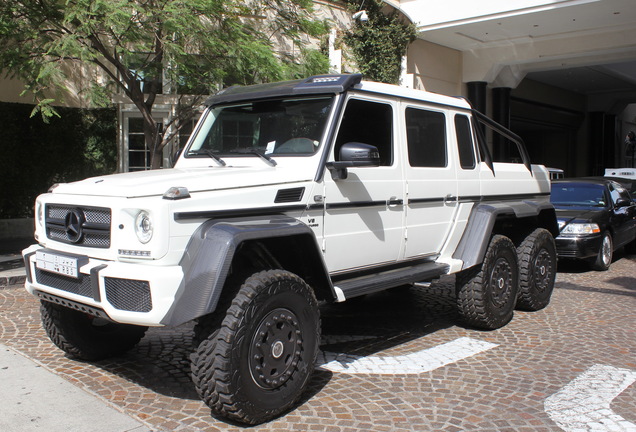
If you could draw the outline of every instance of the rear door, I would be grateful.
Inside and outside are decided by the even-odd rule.
[[[407,153],[405,159],[405,175],[407,183],[407,209],[405,258],[435,256],[439,254],[450,232],[458,207],[457,162],[455,158],[456,153],[449,146],[450,136],[454,134],[453,130],[449,130],[449,112],[442,109],[406,103],[402,105],[402,117]]]

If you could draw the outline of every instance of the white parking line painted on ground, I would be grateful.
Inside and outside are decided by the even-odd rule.
[[[609,404],[636,380],[636,372],[604,365],[595,365],[576,378],[556,393],[546,399],[544,405],[546,413],[562,429],[566,432],[585,431],[605,432],[610,431],[636,432],[636,425],[626,420],[612,411]]]
[[[485,351],[499,345],[466,337],[462,337],[450,342],[437,346],[419,351],[411,354],[387,357],[379,356],[358,356],[341,353],[325,352],[319,352],[317,364],[320,368],[335,372],[354,374],[378,374],[382,375],[393,374],[417,374],[433,370]]]

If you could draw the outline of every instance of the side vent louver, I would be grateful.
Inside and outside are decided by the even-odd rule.
[[[285,203],[296,202],[301,201],[305,189],[303,186],[298,188],[282,189],[278,191],[274,203]]]

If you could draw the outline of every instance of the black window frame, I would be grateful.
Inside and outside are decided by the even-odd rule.
[[[407,106],[404,110],[404,116],[407,133],[406,140],[407,157],[409,165],[414,168],[447,168],[449,164],[448,149],[448,145],[447,116],[445,112],[418,106]],[[428,137],[420,136],[420,130],[409,124],[409,113],[425,113],[437,117],[437,123],[431,123],[431,127],[441,125],[443,129],[440,138],[439,131],[432,131],[438,135],[437,137],[430,133]],[[433,153],[430,146],[424,145],[429,142],[436,144],[442,143],[441,147],[434,147],[437,151],[438,156],[443,156],[443,162],[440,158],[432,159],[429,156]],[[418,135],[416,143],[413,139],[413,135],[415,131]],[[436,163],[430,163],[433,159]],[[441,148],[444,152],[440,152]]]

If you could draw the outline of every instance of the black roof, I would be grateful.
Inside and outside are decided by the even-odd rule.
[[[253,100],[302,95],[321,94],[335,94],[342,93],[362,81],[362,74],[341,74],[339,75],[323,75],[313,76],[306,79],[252,85],[248,86],[233,86],[223,90],[207,99],[205,104],[209,106],[213,106],[247,100]]]

